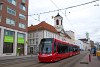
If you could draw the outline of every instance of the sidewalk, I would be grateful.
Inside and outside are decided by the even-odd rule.
[[[0,60],[4,60],[13,59],[22,58],[33,57],[37,55],[27,55],[25,56],[10,56],[0,57]]]
[[[82,59],[82,60],[77,63],[74,67],[100,67],[100,59],[97,58],[97,56],[94,56],[90,55],[91,57],[91,61],[89,61],[89,53]]]

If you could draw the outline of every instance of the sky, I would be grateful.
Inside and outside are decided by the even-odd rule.
[[[59,13],[63,18],[63,27],[65,31],[71,30],[75,32],[75,38],[77,39],[86,38],[86,32],[90,33],[89,34],[90,39],[96,42],[100,42],[100,5],[100,1],[99,1],[85,5],[80,6],[72,8],[66,9],[64,8],[68,8],[69,7],[78,5],[93,1],[95,0],[29,0],[29,6],[28,15],[29,13],[28,20],[28,26],[32,25],[36,25],[40,23],[41,21],[45,21],[49,24],[53,25],[54,27],[54,18],[53,20],[52,16],[56,16]],[[64,10],[55,11],[54,10],[58,10],[59,9],[64,9]],[[37,20],[39,20],[38,16],[40,16],[40,21]],[[55,12],[50,12],[48,11],[53,11]],[[43,12],[48,12],[50,13],[45,13]],[[99,5],[99,6],[95,6],[95,5]],[[45,14],[39,14],[42,13],[43,13]],[[39,15],[34,15],[37,14]]]

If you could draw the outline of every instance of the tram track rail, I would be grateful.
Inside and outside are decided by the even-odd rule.
[[[70,58],[69,57],[67,61],[65,58],[66,62],[62,62],[58,67],[74,67],[72,66],[76,64],[75,63],[81,60],[87,53],[83,53],[85,54],[76,55]]]
[[[17,59],[17,60],[16,59],[12,59],[12,60],[5,60],[5,61],[2,61],[2,63],[0,62],[0,67],[73,67],[73,65],[75,65],[75,63],[76,63],[81,60],[87,54],[87,52],[84,52],[80,54],[67,58],[61,60],[53,63],[41,63],[38,60],[37,56],[36,57],[31,57],[31,58],[23,58],[23,59]],[[6,61],[6,63],[5,62]],[[12,61],[14,61],[12,62]],[[16,61],[15,61],[16,60]]]

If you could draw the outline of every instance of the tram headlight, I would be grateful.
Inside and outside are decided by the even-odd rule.
[[[47,55],[50,56],[52,56],[52,54]]]

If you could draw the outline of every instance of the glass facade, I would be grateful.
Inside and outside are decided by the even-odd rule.
[[[18,33],[18,39],[17,43],[20,43],[24,44],[24,43],[25,39],[24,41],[25,35],[26,34]]]
[[[13,31],[5,30],[4,31],[5,35],[4,33],[4,40],[3,49],[3,53],[13,53],[13,49],[14,37],[14,32]]]
[[[20,56],[21,55],[23,54],[24,56],[24,48],[25,38],[25,34],[21,33],[16,34],[18,35],[17,40],[17,52]]]

